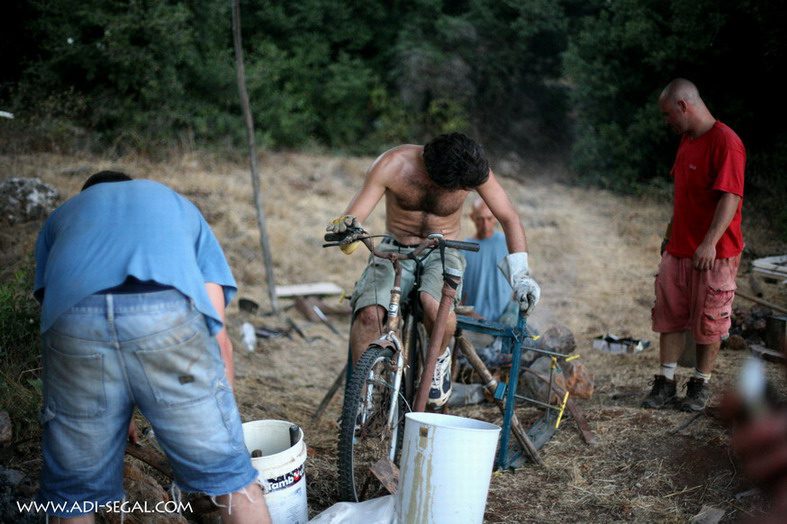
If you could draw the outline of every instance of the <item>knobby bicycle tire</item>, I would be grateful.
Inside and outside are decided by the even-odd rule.
[[[401,442],[402,430],[401,424],[402,404],[399,395],[393,392],[392,376],[396,365],[391,361],[393,354],[392,350],[372,345],[366,351],[355,365],[346,391],[342,411],[338,445],[339,471],[339,499],[354,502],[376,497],[384,494],[384,489],[378,480],[369,472],[369,467],[382,458],[388,456],[392,434],[386,430],[387,415],[391,402],[395,400],[397,404],[396,444],[398,453]],[[371,397],[371,401],[367,403],[367,394]]]
[[[408,358],[407,366],[405,370],[403,382],[403,389],[405,393],[405,399],[407,403],[407,411],[411,410],[413,404],[414,404],[424,360],[425,353],[428,347],[428,337],[422,323],[417,321],[408,314],[405,314],[405,325],[403,337],[403,343],[405,347]]]

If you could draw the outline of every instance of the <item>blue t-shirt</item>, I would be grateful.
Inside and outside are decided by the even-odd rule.
[[[60,315],[86,297],[103,290],[121,285],[130,277],[175,288],[192,300],[197,310],[204,314],[211,334],[221,331],[222,323],[209,298],[205,286],[206,281],[223,286],[225,303],[229,303],[237,291],[237,286],[222,250],[210,227],[194,204],[166,186],[150,180],[131,181],[100,183],[90,187],[65,202],[50,215],[39,233],[36,245],[35,292],[44,291],[41,319],[41,331],[45,332],[53,325]]]
[[[505,237],[502,232],[496,231],[492,236],[482,240],[467,237],[467,241],[479,243],[480,247],[478,252],[463,251],[467,263],[463,278],[463,287],[467,305],[472,305],[477,313],[488,320],[497,320],[511,302],[512,288],[497,267],[498,262],[504,258],[508,253]]]

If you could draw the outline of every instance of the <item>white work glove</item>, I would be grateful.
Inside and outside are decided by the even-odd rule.
[[[540,298],[540,287],[533,278],[529,275],[528,260],[528,254],[525,252],[518,252],[507,255],[498,265],[498,267],[504,275],[511,286],[513,290],[514,299],[518,302],[520,311],[527,316],[530,313]]]

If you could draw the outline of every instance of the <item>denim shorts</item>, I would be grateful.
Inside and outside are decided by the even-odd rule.
[[[258,478],[244,443],[240,415],[226,379],[217,341],[209,334],[204,316],[194,308],[190,300],[176,290],[133,294],[97,294],[88,297],[67,311],[42,335],[43,373],[43,407],[41,415],[43,430],[43,464],[38,502],[71,505],[89,502],[100,504],[123,499],[123,473],[127,431],[133,409],[136,405],[152,425],[159,444],[167,456],[179,488],[186,491],[220,495],[238,491]],[[76,516],[79,512],[56,512],[57,516]]]

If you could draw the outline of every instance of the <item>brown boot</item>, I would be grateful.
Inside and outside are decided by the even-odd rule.
[[[652,389],[646,398],[642,401],[641,406],[645,408],[657,409],[661,409],[672,406],[675,402],[677,393],[676,382],[673,380],[668,380],[664,375],[655,375],[652,384]]]

